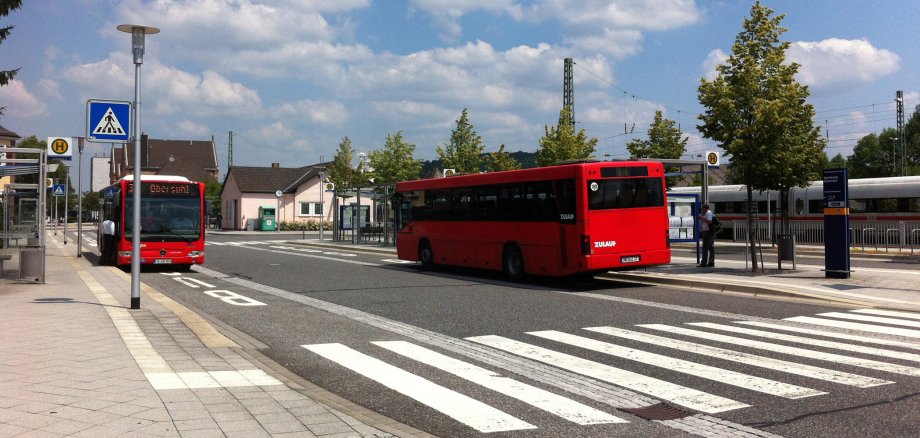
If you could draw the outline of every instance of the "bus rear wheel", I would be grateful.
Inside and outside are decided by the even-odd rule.
[[[432,268],[434,265],[434,259],[433,252],[429,243],[427,240],[422,240],[419,245],[419,252],[418,250],[419,260],[423,268],[428,269]]]
[[[514,244],[506,246],[503,255],[503,271],[508,279],[514,282],[519,282],[524,280],[526,276],[523,257],[518,247]]]

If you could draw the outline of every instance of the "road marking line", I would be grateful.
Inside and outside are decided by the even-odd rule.
[[[708,413],[715,413],[748,407],[750,406],[746,404],[651,377],[536,346],[498,336],[489,335],[465,338],[468,340],[490,346],[508,352],[611,383],[636,391],[658,397],[686,407]]]
[[[758,321],[734,321],[735,323],[755,326],[799,333],[810,334],[826,337],[830,337],[851,340],[866,343],[870,343],[914,349],[920,349],[920,344],[909,342],[900,341],[864,336],[847,334],[830,331],[810,329],[801,327],[770,323]]]
[[[912,353],[902,352],[882,349],[860,345],[855,345],[832,341],[828,341],[776,333],[719,324],[702,322],[700,323],[687,323],[690,325],[702,327],[734,333],[744,334],[779,340],[853,352],[906,360],[920,362],[920,355]]]
[[[697,354],[758,367],[807,377],[855,387],[865,388],[894,383],[894,382],[792,362],[695,343],[612,327],[592,327],[584,329],[604,334]]]
[[[421,377],[359,352],[341,344],[324,344],[302,345],[302,347],[355,372],[375,381],[397,392],[401,393],[483,433],[529,429],[535,429],[536,427],[474,399],[441,386]]]
[[[797,399],[826,394],[825,392],[749,375],[720,368],[625,347],[571,334],[551,330],[547,331],[526,332],[528,334],[633,361],[703,378],[754,391],[790,399]]]
[[[758,349],[837,363],[905,375],[920,376],[920,369],[911,367],[865,359],[782,345],[722,335],[714,333],[669,326],[661,324],[643,324],[637,326],[651,329],[700,338]]]
[[[834,320],[804,316],[785,318],[784,320],[789,321],[833,327],[876,333],[915,338],[920,338],[920,330],[915,330],[851,322],[847,321]]]
[[[851,310],[851,312],[884,316],[885,316],[914,319],[920,319],[920,313],[900,311],[885,310],[879,309],[859,309],[857,310]]]
[[[628,421],[569,399],[510,378],[501,376],[491,371],[405,341],[391,341],[389,342],[371,342],[374,344],[404,356],[452,374],[507,396],[517,399],[540,409],[581,425],[616,423],[624,423]]]
[[[830,312],[826,313],[821,313],[816,316],[855,320],[858,321],[885,324],[907,326],[909,327],[920,328],[920,321],[915,321],[866,315],[848,313],[838,312]]]

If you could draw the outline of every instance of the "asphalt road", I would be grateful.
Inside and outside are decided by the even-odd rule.
[[[275,241],[294,236],[210,235],[205,268],[190,273],[144,272],[143,281],[192,308],[217,319],[264,344],[263,353],[290,370],[332,392],[409,425],[439,436],[675,436],[683,434],[673,423],[648,421],[623,410],[662,401],[678,409],[785,436],[836,437],[919,436],[920,388],[920,345],[880,345],[895,338],[883,335],[857,341],[736,323],[779,324],[782,318],[853,310],[849,308],[602,281],[588,282],[540,279],[524,284],[508,283],[494,273],[449,269],[422,271],[418,265],[399,263],[393,256]],[[544,403],[525,402],[483,385],[507,385],[509,381],[488,376],[507,376],[521,393],[532,393]],[[727,330],[755,330],[825,342],[819,346]],[[602,380],[614,374],[613,384]]]

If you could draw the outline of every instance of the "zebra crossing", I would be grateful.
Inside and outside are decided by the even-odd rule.
[[[753,407],[751,400],[763,400],[764,406],[775,401],[834,396],[834,388],[862,390],[919,377],[920,332],[906,328],[920,325],[920,313],[867,309],[797,316],[774,322],[737,320],[725,323],[689,322],[680,325],[640,324],[627,328],[608,326],[582,328],[576,333],[548,330],[526,331],[517,339],[494,335],[471,336],[464,339],[509,354],[509,360],[518,357],[572,372],[703,414],[714,414]],[[302,345],[306,350],[431,408],[481,433],[537,429],[532,420],[517,418],[470,396],[377,358],[393,353],[426,367],[433,373],[443,372],[485,389],[512,398],[576,425],[619,424],[631,422],[614,403],[608,412],[581,403],[563,390],[549,391],[409,341],[376,341],[354,348],[337,343]],[[703,363],[705,357],[745,365],[746,373]],[[659,377],[674,374],[710,381],[705,390],[693,387],[695,379],[682,379],[679,384]],[[740,390],[765,396],[735,400]],[[645,350],[652,347],[675,352],[673,356]],[[597,361],[598,357],[615,358],[617,366]],[[591,359],[578,356],[574,352],[587,352]],[[782,381],[785,375],[795,379],[795,383]],[[770,371],[758,376],[758,370]]]

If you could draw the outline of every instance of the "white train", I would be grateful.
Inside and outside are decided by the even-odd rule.
[[[920,247],[920,176],[849,179],[849,202],[851,227],[851,241],[854,246],[885,246]],[[823,181],[814,181],[805,188],[791,188],[788,197],[790,227],[798,242],[809,243],[823,243]],[[742,185],[709,186],[708,196],[710,205],[723,223],[727,234],[719,237],[743,240],[746,235],[746,187]],[[779,193],[775,191],[760,192],[754,191],[753,198],[757,205],[758,235],[763,239],[771,239],[779,228]],[[670,190],[668,194],[700,194],[700,187],[681,187]]]

